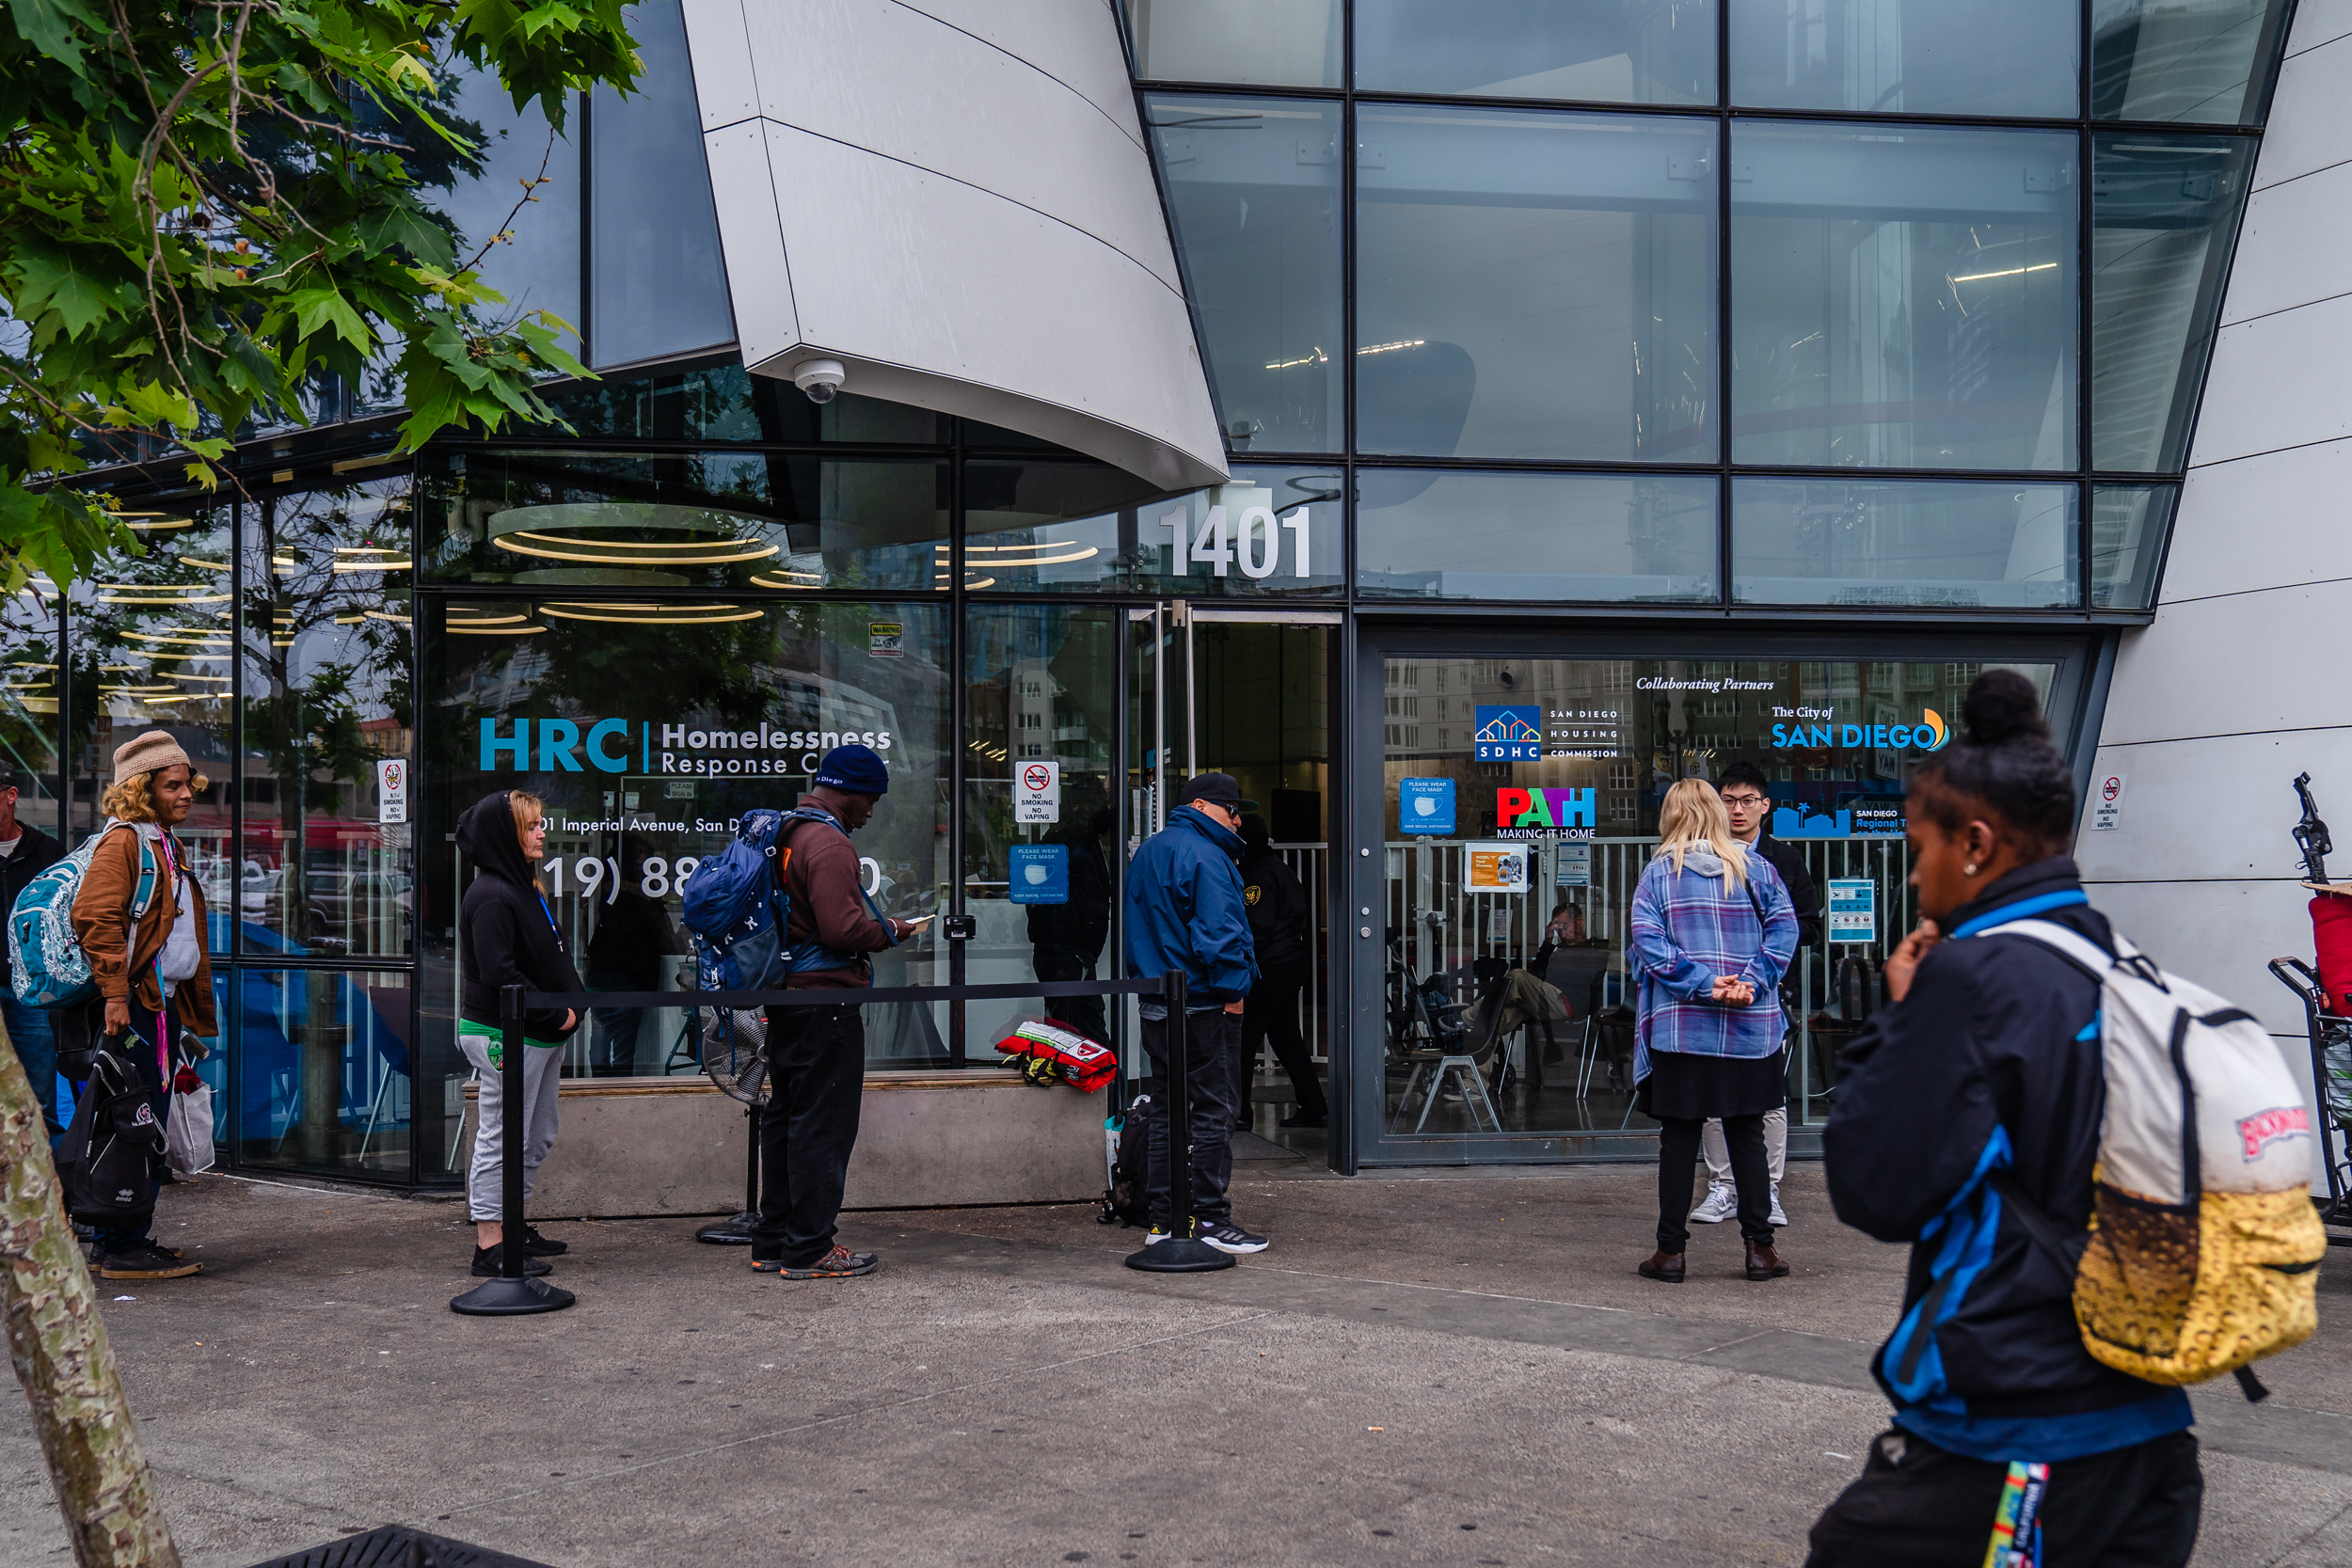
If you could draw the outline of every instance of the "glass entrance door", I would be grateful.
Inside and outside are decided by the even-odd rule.
[[[1326,1129],[1280,1125],[1312,1096],[1279,1061],[1276,1043],[1294,1023],[1307,1054],[1291,1066],[1325,1081],[1329,1073],[1330,981],[1328,825],[1332,809],[1329,711],[1337,612],[1208,606],[1171,600],[1130,610],[1128,808],[1130,851],[1166,822],[1186,779],[1204,770],[1231,773],[1242,786],[1246,837],[1263,828],[1265,855],[1283,868],[1248,879],[1267,898],[1279,878],[1295,878],[1305,901],[1306,919],[1278,933],[1271,919],[1259,934],[1262,950],[1281,953],[1255,1022],[1266,1026],[1252,1066],[1250,1129],[1305,1155],[1323,1155]]]

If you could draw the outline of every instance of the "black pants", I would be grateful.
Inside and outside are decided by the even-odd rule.
[[[1659,1218],[1657,1237],[1659,1250],[1668,1254],[1682,1254],[1690,1238],[1687,1219],[1692,1206],[1695,1172],[1705,1124],[1704,1118],[1661,1117],[1660,1136]],[[1738,1218],[1742,1237],[1769,1245],[1775,1234],[1770,1223],[1770,1179],[1760,1115],[1723,1117],[1724,1127],[1738,1200]]]
[[[589,1065],[593,1078],[634,1076],[637,1045],[644,1011],[637,1008],[591,1007],[593,1036],[590,1044]],[[591,969],[586,981],[590,990],[658,990],[658,982],[638,985],[626,976],[606,970]]]
[[[771,1099],[760,1114],[761,1201],[753,1251],[755,1259],[778,1259],[795,1268],[817,1263],[833,1249],[849,1162],[857,1137],[862,1102],[865,1047],[863,1019],[857,1006],[780,1007],[768,1009]]]
[[[1243,1059],[1245,1074],[1253,1069],[1261,1043],[1270,1039],[1277,1057],[1290,1080],[1299,1112],[1311,1118],[1327,1118],[1327,1101],[1299,1025],[1299,1003],[1310,974],[1304,962],[1273,965],[1265,970],[1246,998],[1243,1019]],[[1246,1075],[1238,1090],[1243,1106],[1247,1106],[1249,1085]]]
[[[1237,1111],[1232,1060],[1238,1050],[1240,1018],[1220,1010],[1187,1014],[1192,1211],[1197,1220],[1230,1220],[1231,1137]],[[1168,1021],[1142,1020],[1142,1041],[1155,1069],[1147,1126],[1147,1218],[1152,1225],[1168,1225],[1171,1212],[1167,1040]]]
[[[1896,1430],[1875,1440],[1865,1471],[1824,1513],[1811,1530],[1808,1568],[1982,1568],[2008,1466],[1957,1455]],[[2200,1525],[2202,1481],[2195,1435],[2185,1432],[2134,1447],[2052,1464],[2039,1513],[2042,1549],[2030,1559],[2037,1568],[2178,1568],[2189,1560]]]
[[[1108,1042],[1105,999],[1099,996],[1045,998],[1046,1016],[1098,1042]],[[1039,981],[1093,980],[1095,958],[1065,949],[1039,945],[1033,949],[1033,969]]]

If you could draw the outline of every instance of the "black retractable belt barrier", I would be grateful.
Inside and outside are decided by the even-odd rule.
[[[755,1104],[745,1105],[746,1133],[745,1195],[742,1210],[731,1217],[707,1225],[695,1231],[695,1240],[706,1243],[723,1245],[750,1245],[755,1241],[755,1230],[759,1217],[760,1138],[761,1107]]]
[[[1126,1266],[1139,1271],[1180,1273],[1208,1272],[1234,1267],[1233,1257],[1194,1237],[1187,1000],[1187,976],[1179,970],[1163,976],[1161,993],[1167,1011],[1163,1033],[1166,1040],[1165,1094],[1168,1102],[1170,1199],[1169,1233],[1166,1239],[1147,1244],[1124,1259]]]
[[[559,1310],[575,1303],[574,1293],[525,1275],[526,1234],[523,1155],[525,1136],[525,1046],[522,1025],[524,989],[511,984],[501,990],[501,1023],[502,1107],[502,1179],[501,1275],[451,1301],[453,1310],[465,1315],[523,1315]]]

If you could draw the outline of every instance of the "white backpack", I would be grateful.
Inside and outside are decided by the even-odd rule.
[[[2262,1397],[2247,1364],[2300,1342],[2314,1333],[2316,1271],[2328,1243],[2311,1196],[2311,1124],[2299,1088],[2267,1034],[2248,1012],[2155,965],[2119,935],[2112,957],[2084,936],[2053,923],[2027,918],[1977,933],[2025,937],[2054,949],[2101,982],[2099,1023],[2106,1090],[2090,1237],[2078,1265],[2073,1301],[2090,1354],[2105,1364],[2159,1385],[2187,1385],[2234,1370],[2251,1397]],[[2038,1234],[2049,1224],[2021,1200],[2020,1212]]]

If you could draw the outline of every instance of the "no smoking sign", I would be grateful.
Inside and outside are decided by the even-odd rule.
[[[1015,766],[1013,783],[1014,821],[1023,824],[1050,824],[1058,822],[1060,811],[1059,763],[1052,761],[1023,761]]]
[[[2094,830],[2113,831],[2120,825],[2121,802],[2125,791],[2125,776],[2119,772],[2101,774],[2095,786],[2090,827]]]

